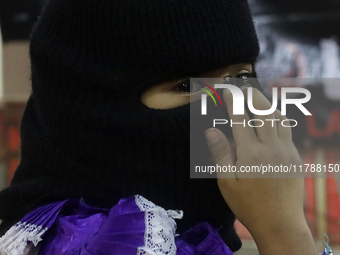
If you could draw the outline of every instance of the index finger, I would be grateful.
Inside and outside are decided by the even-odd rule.
[[[245,110],[243,115],[234,115],[234,100],[232,94],[225,89],[224,89],[223,93],[223,97],[225,102],[226,103],[232,129],[234,139],[236,143],[236,145],[249,145],[249,143],[259,143],[259,140],[256,134],[254,129],[248,125],[248,123],[250,119],[247,112]],[[244,98],[244,93],[242,90],[243,96]]]

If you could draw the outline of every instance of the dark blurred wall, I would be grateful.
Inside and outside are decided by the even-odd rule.
[[[261,78],[314,78],[300,82],[297,86],[308,87],[312,94],[312,101],[307,105],[314,113],[312,118],[307,118],[303,115],[299,116],[299,111],[294,110],[288,111],[288,117],[300,120],[299,125],[293,129],[294,139],[299,146],[305,144],[340,147],[340,121],[337,117],[340,112],[340,84],[327,78],[340,78],[340,48],[339,44],[340,34],[340,0],[249,0],[261,46],[261,52],[256,65],[257,74]],[[269,97],[273,87],[278,84],[262,83],[264,90]],[[321,81],[316,79],[325,79]]]
[[[277,77],[302,77],[319,78],[332,75],[329,70],[324,70],[328,63],[340,58],[339,53],[340,21],[340,0],[249,0],[252,10],[261,45],[261,53],[257,65],[257,69],[259,76],[264,78]],[[333,77],[335,76],[339,77],[340,66],[339,69],[334,71]]]
[[[4,41],[19,40],[28,40],[33,26],[41,12],[43,6],[46,0],[0,0],[0,21],[3,39]]]

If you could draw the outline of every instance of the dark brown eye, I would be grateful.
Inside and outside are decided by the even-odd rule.
[[[251,81],[250,78],[253,78],[253,74],[251,73],[241,73],[237,75],[236,74],[235,81],[235,85],[238,87],[250,86],[251,85]]]
[[[250,73],[243,73],[239,74],[234,78],[239,79],[246,79],[251,78],[252,74]]]
[[[180,83],[176,85],[175,90],[176,91],[182,93],[190,93],[191,89],[191,87],[190,80],[185,80],[187,81],[180,82]]]
[[[246,80],[252,77],[252,74],[250,73],[241,73],[237,75],[236,74],[235,78],[234,78],[230,76],[225,76],[224,79],[224,83],[226,84],[230,84],[238,86],[241,86],[245,81]]]
[[[200,90],[189,81],[191,80],[185,80],[180,82],[175,86],[174,91],[184,94],[192,94]]]

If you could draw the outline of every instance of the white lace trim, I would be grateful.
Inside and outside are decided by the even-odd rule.
[[[0,238],[0,255],[20,255],[27,254],[28,250],[27,251],[26,245],[29,249],[28,242],[31,242],[35,247],[42,240],[41,236],[47,231],[47,228],[43,228],[34,224],[27,224],[26,222],[22,223],[20,222],[10,228],[5,234],[5,235]]]
[[[139,195],[136,195],[135,198],[136,205],[140,208],[140,210],[145,212],[145,222],[144,247],[138,247],[137,255],[176,255],[177,249],[175,243],[175,234],[177,225],[174,219],[181,219],[183,216],[183,211],[170,210],[166,211],[165,209],[161,207],[156,205],[150,201]]]

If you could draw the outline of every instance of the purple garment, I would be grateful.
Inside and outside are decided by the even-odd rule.
[[[213,227],[207,223],[200,223],[193,228],[177,237],[176,240],[177,251],[176,255],[183,255],[204,254],[224,254],[229,255],[233,254],[220,237],[219,235]]]
[[[37,220],[37,215],[42,216],[40,212],[45,211],[44,222],[54,222],[46,233],[38,234],[42,237],[41,248],[38,255],[143,255],[194,255],[198,254],[211,255],[229,255],[233,254],[220,237],[216,230],[207,223],[201,223],[180,235],[175,234],[176,226],[175,219],[182,218],[182,213],[174,210],[166,210],[137,195],[132,197],[120,200],[118,204],[109,210],[91,207],[82,200],[68,200],[48,205],[37,209],[24,218],[26,223],[35,225],[42,220]],[[7,235],[6,239],[13,238]]]

